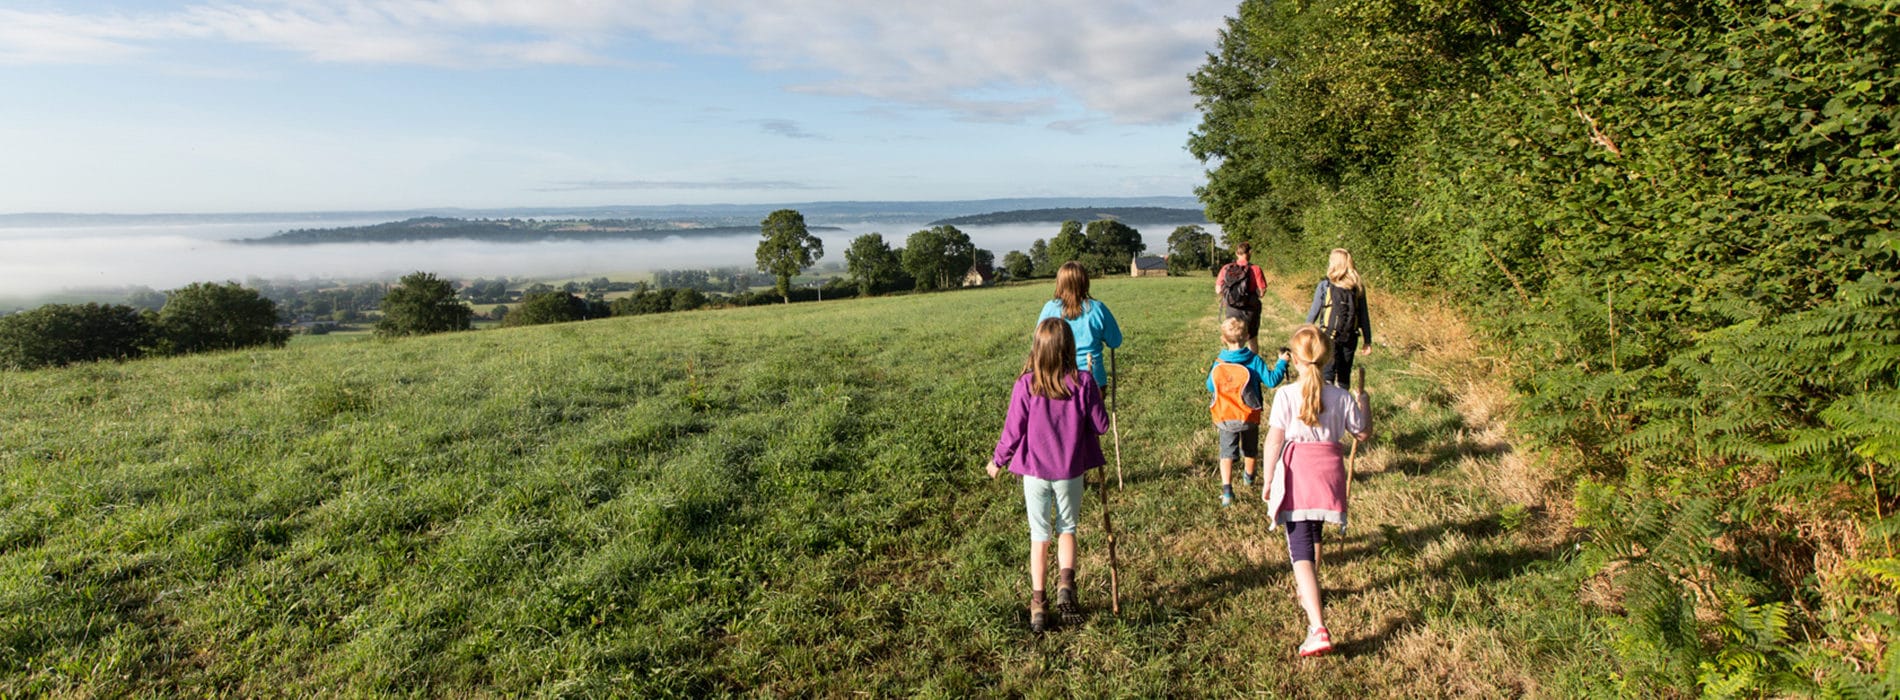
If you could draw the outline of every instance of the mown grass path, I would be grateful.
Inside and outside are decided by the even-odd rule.
[[[1512,477],[1526,469],[1451,387],[1399,345],[1368,360],[1380,435],[1361,452],[1351,534],[1327,541],[1324,578],[1339,656],[1295,660],[1303,620],[1292,598],[1284,545],[1255,498],[1221,510],[1202,378],[1216,348],[1208,279],[1099,280],[1096,290],[1125,326],[1119,413],[1127,489],[1111,492],[1122,555],[1122,615],[1110,615],[1095,493],[1083,513],[1084,624],[1035,638],[1026,631],[1026,534],[1018,485],[981,473],[1046,285],[622,319],[386,342],[347,343],[0,375],[0,695],[235,694],[249,696],[374,693],[544,695],[875,694],[1411,696],[1545,694],[1591,629],[1536,610],[1551,596],[1575,596],[1577,584],[1542,563],[1562,553],[1543,526],[1541,494]],[[1295,312],[1272,304],[1264,328],[1290,328]]]

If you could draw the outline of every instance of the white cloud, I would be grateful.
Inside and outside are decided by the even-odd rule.
[[[791,89],[812,93],[852,95],[956,113],[981,121],[1019,121],[1052,111],[1061,97],[1123,123],[1168,123],[1186,116],[1193,106],[1185,80],[1215,43],[1223,15],[1233,11],[1233,0],[1190,0],[1165,4],[1143,0],[964,0],[952,3],[902,3],[885,0],[652,0],[641,2],[598,0],[253,0],[194,5],[180,10],[142,15],[0,12],[0,63],[97,63],[129,61],[167,41],[208,40],[255,44],[295,52],[318,61],[415,64],[474,68],[513,64],[609,64],[614,46],[642,37],[742,58],[758,69],[818,76]]]

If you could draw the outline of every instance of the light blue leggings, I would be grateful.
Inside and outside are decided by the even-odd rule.
[[[1074,534],[1077,529],[1079,507],[1085,493],[1083,476],[1065,480],[1052,481],[1024,475],[1023,482],[1025,502],[1032,542],[1045,542],[1052,539],[1049,520],[1050,508],[1054,506],[1056,534]]]

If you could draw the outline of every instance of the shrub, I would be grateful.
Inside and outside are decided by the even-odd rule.
[[[82,305],[53,304],[0,318],[0,368],[29,369],[91,361],[128,359],[140,356],[153,339],[153,327],[147,313],[130,306],[90,303]]]
[[[377,323],[376,332],[379,336],[417,335],[470,329],[473,310],[459,300],[448,281],[437,278],[433,274],[418,271],[402,278],[397,286],[391,289],[384,298],[382,304],[383,318]]]
[[[167,302],[156,318],[160,350],[168,354],[180,354],[261,346],[282,347],[291,335],[290,331],[279,328],[275,304],[254,290],[235,284],[196,283],[168,293]]]

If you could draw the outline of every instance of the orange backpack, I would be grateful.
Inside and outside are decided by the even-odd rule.
[[[1256,425],[1260,423],[1263,405],[1259,382],[1246,366],[1229,362],[1217,362],[1210,371],[1215,389],[1209,406],[1213,421],[1217,424],[1236,422]]]

